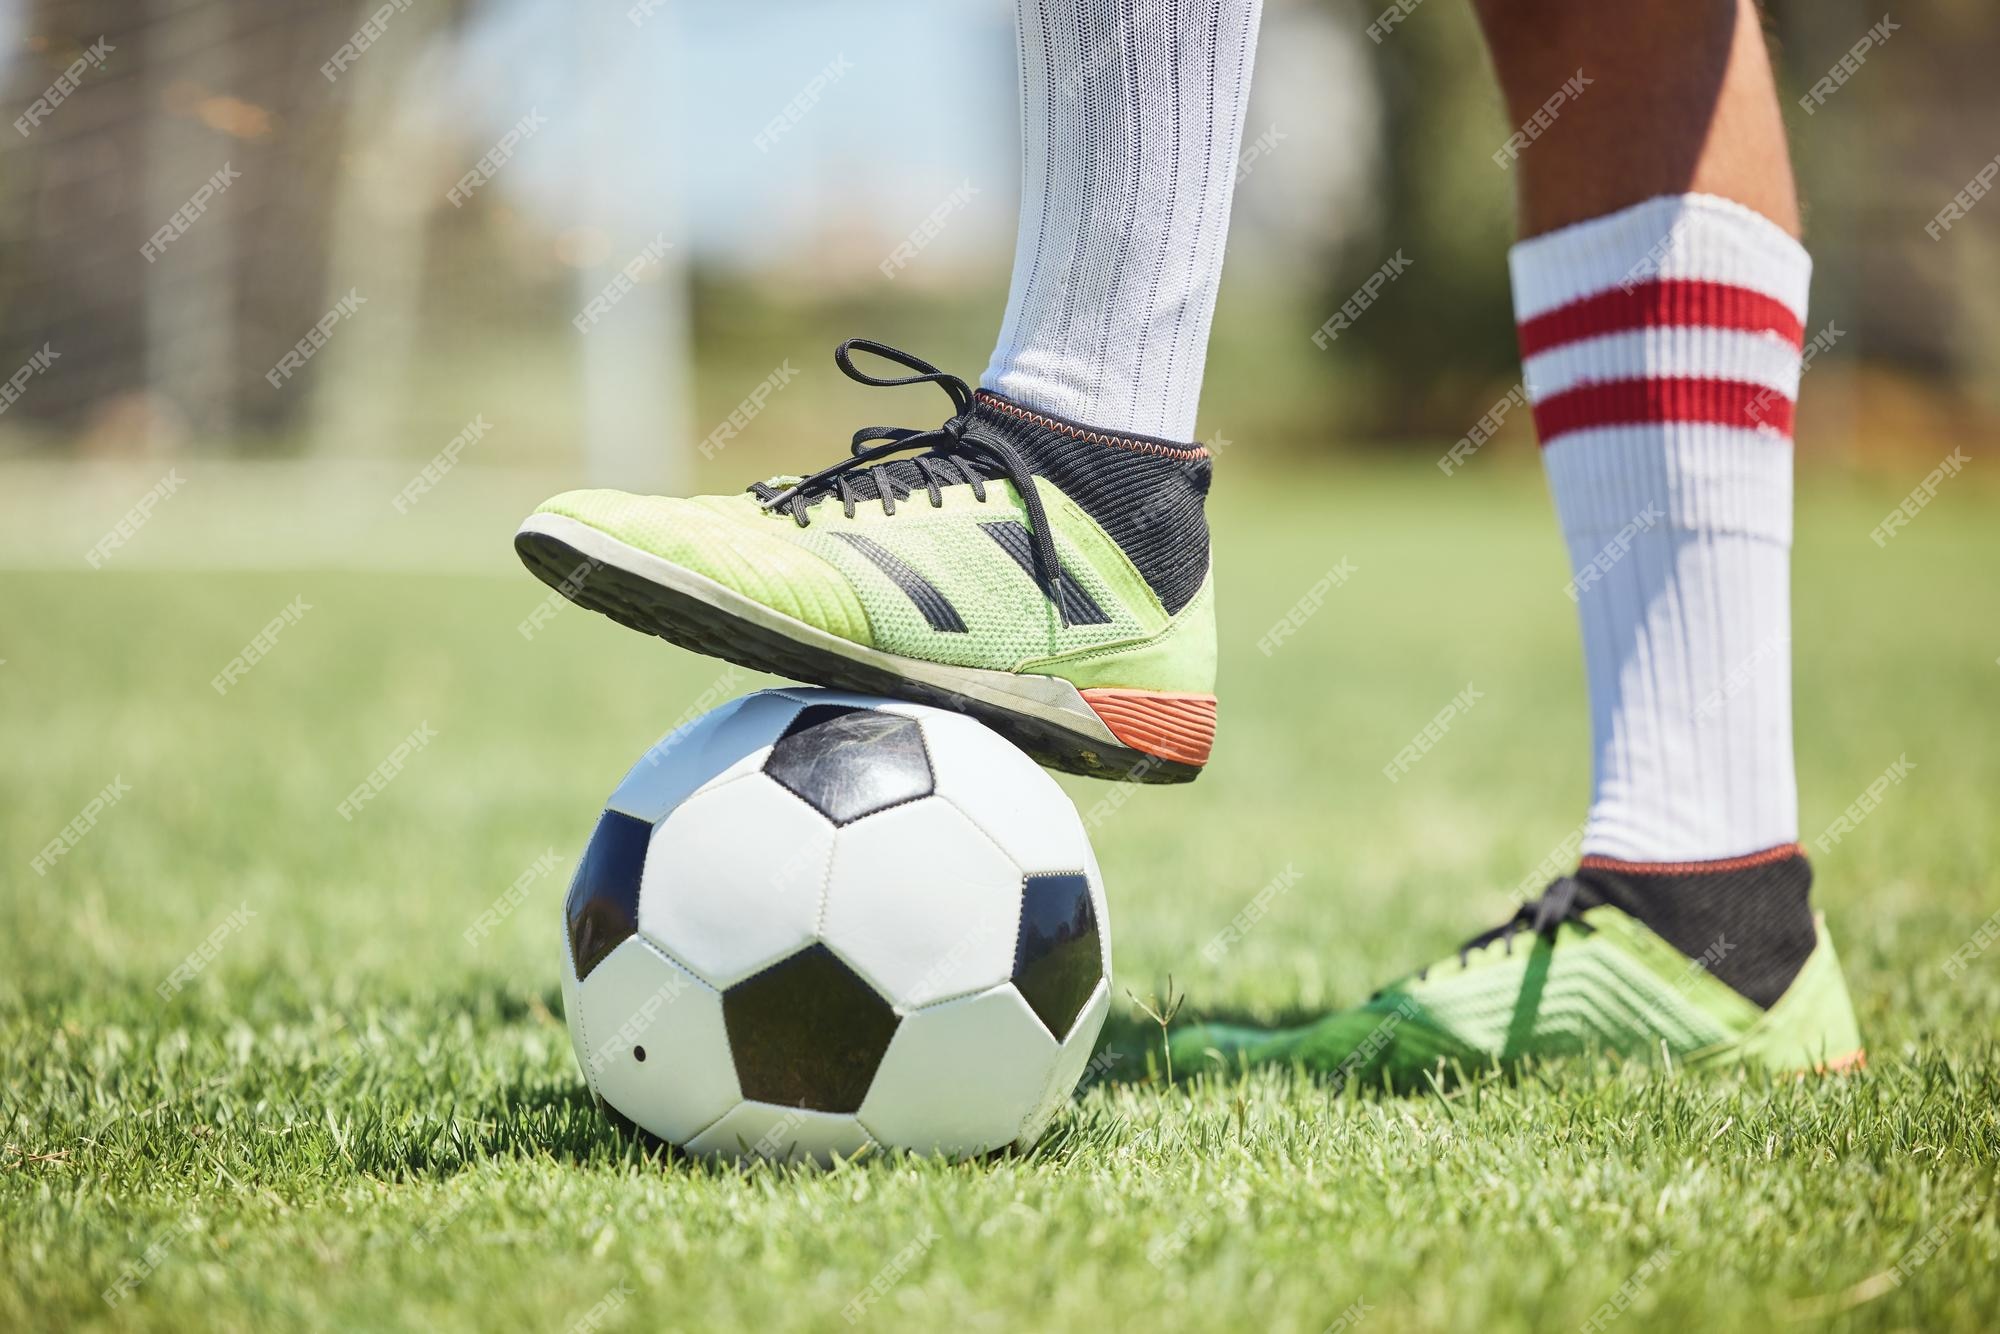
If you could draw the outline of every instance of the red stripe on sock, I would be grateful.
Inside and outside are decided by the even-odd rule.
[[[1586,855],[1580,859],[1580,868],[1602,869],[1637,875],[1655,874],[1676,875],[1727,872],[1765,865],[1802,855],[1803,850],[1798,843],[1789,843],[1742,856],[1708,861],[1665,863],[1645,863],[1631,862],[1599,855]]]
[[[1598,427],[1667,422],[1705,422],[1752,430],[1766,430],[1783,439],[1792,436],[1795,408],[1791,399],[1770,387],[1750,382],[1707,378],[1659,377],[1621,380],[1580,385],[1536,403],[1533,410],[1538,435],[1544,447],[1566,433]]]
[[[1783,302],[1749,288],[1712,281],[1654,279],[1597,293],[1517,324],[1523,358],[1585,338],[1652,327],[1689,326],[1778,334],[1797,349],[1803,347],[1803,324]]]

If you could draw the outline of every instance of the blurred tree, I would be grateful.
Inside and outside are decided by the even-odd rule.
[[[1990,0],[1942,0],[1897,23],[1809,114],[1797,101],[1885,17],[1880,0],[1766,0],[1784,112],[1790,127],[1815,261],[1813,330],[1833,322],[1841,332],[1824,364],[1900,375],[1907,392],[1949,412],[1951,403],[1982,407],[1986,429],[2000,400],[2000,311],[1980,297],[2000,274],[2000,203],[1933,240],[1925,226],[2000,149],[2000,83],[1990,76],[2000,45]],[[1512,237],[1510,175],[1490,157],[1509,131],[1469,5],[1425,1],[1382,28],[1391,0],[1321,0],[1381,39],[1367,44],[1382,93],[1383,148],[1377,228],[1349,247],[1319,292],[1329,316],[1390,256],[1401,253],[1411,264],[1333,346],[1339,357],[1362,372],[1364,390],[1341,396],[1341,414],[1361,436],[1459,436],[1518,375],[1504,255]],[[1834,454],[1833,429],[1852,433],[1864,404],[1835,388],[1839,372],[1822,378],[1804,405],[1823,409],[1814,438]],[[1896,423],[1896,430],[1921,433],[1921,423]]]
[[[30,59],[16,64],[8,105],[26,107],[100,38],[104,55],[38,125],[6,140],[4,326],[0,326],[0,358],[13,367],[46,343],[59,357],[11,412],[110,449],[169,443],[189,431],[209,437],[275,432],[295,418],[306,400],[302,376],[275,390],[264,374],[328,309],[323,257],[349,80],[321,72],[367,18],[366,7],[344,0],[293,0],[283,6],[236,0],[38,0],[28,21]],[[206,185],[213,191],[183,231],[141,252]]]
[[[1379,25],[1390,0],[1332,0],[1362,30],[1376,25],[1364,50],[1373,56],[1382,97],[1383,154],[1374,234],[1347,249],[1321,289],[1328,316],[1391,257],[1400,254],[1410,265],[1328,350],[1354,363],[1368,389],[1341,404],[1345,417],[1360,436],[1458,436],[1493,404],[1496,388],[1517,379],[1505,251],[1512,235],[1512,182],[1490,157],[1506,136],[1498,95],[1469,6],[1456,0],[1423,4],[1386,28]]]
[[[2000,51],[2000,32],[1990,0],[1939,0],[1905,19],[1890,6],[1888,16],[1897,25],[1810,114],[1796,100],[1830,72],[1885,15],[1882,4],[1847,0],[1772,0],[1770,7],[1784,102],[1807,209],[1808,242],[1815,253],[1814,327],[1833,320],[1843,332],[1831,357],[1836,363],[1863,360],[1982,398],[1989,411],[2000,403],[2000,316],[1979,293],[1990,293],[2000,272],[2000,205],[1987,217],[1975,211],[1934,238],[1925,229],[1959,190],[2000,152],[2000,81],[1991,76]]]

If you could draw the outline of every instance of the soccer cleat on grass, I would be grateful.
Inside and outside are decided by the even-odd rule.
[[[952,398],[954,416],[932,431],[870,426],[856,433],[850,457],[807,477],[777,477],[734,496],[670,498],[594,489],[554,496],[522,524],[514,543],[527,568],[575,603],[702,653],[805,682],[938,705],[976,716],[1051,768],[1159,783],[1191,781],[1208,759],[1215,727],[1213,595],[1204,507],[1211,465],[1203,447],[1102,432],[1028,409],[881,344],[853,339],[836,349],[836,364],[865,385],[937,384]],[[910,377],[879,379],[855,368],[850,350],[867,351],[915,370]]]
[[[1844,979],[1824,922],[1806,907],[1811,872],[1795,846],[1731,862],[1649,868],[1589,857],[1575,876],[1558,879],[1505,923],[1469,940],[1455,955],[1380,990],[1364,1004],[1298,1028],[1272,1031],[1217,1025],[1184,1030],[1172,1042],[1177,1071],[1281,1064],[1400,1090],[1535,1058],[1601,1051],[1695,1063],[1742,1064],[1776,1072],[1837,1070],[1860,1065],[1864,1057]]]

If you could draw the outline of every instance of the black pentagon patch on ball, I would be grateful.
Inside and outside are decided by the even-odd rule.
[[[722,997],[725,1024],[743,1096],[758,1101],[825,1112],[858,1111],[899,1023],[891,1004],[823,944],[816,944],[727,989]]]
[[[881,810],[932,794],[933,778],[919,722],[907,716],[844,705],[811,705],[801,711],[779,739],[765,763],[765,773],[840,826]]]
[[[621,942],[635,933],[641,876],[652,830],[651,824],[609,809],[602,814],[588,844],[569,890],[565,910],[570,948],[577,978],[581,981]]]
[[[1101,943],[1087,876],[1080,874],[1044,874],[1025,877],[1020,930],[1013,972],[1014,986],[1057,1040],[1064,1040],[1102,977]]]

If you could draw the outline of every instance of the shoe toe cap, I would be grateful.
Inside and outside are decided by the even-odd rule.
[[[540,505],[535,514],[560,516],[580,522],[637,551],[705,577],[762,606],[856,643],[871,643],[867,616],[854,589],[838,569],[790,537],[785,521],[766,515],[748,496],[683,498],[637,495],[609,488],[563,492]]]

